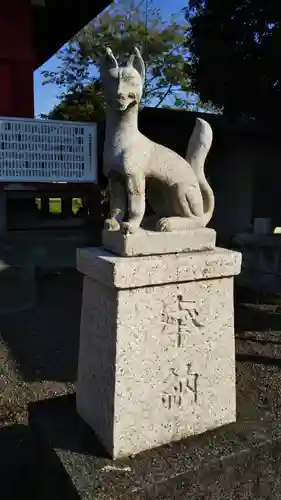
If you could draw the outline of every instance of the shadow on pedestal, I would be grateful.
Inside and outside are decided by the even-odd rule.
[[[114,461],[107,458],[92,431],[78,417],[75,407],[75,396],[71,395],[31,404],[29,408],[29,423],[38,447],[37,491],[39,500],[91,500],[143,499],[218,500],[242,500],[256,498],[279,500],[281,488],[281,474],[279,468],[281,453],[281,424],[272,421],[238,422],[204,434],[154,449],[126,459]]]

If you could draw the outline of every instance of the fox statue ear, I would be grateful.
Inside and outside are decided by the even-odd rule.
[[[129,58],[127,64],[127,66],[133,66],[139,73],[143,81],[145,80],[145,64],[140,52],[138,48],[136,47],[134,48],[134,52]]]
[[[118,63],[112,51],[108,46],[105,51],[105,54],[101,62],[101,71],[103,72],[107,71],[111,69],[118,68]]]

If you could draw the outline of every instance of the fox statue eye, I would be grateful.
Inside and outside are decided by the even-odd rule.
[[[128,96],[129,98],[134,99],[135,99],[135,94],[133,93],[129,93]]]

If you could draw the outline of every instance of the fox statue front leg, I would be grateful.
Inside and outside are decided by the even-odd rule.
[[[109,198],[110,212],[109,217],[110,218],[106,219],[104,227],[111,231],[116,231],[120,230],[120,224],[124,219],[125,216],[127,203],[126,202],[126,193],[125,188],[119,181],[112,177],[109,177]]]
[[[142,222],[145,212],[145,179],[143,175],[139,174],[140,175],[131,175],[127,177],[127,184],[128,206],[128,221],[121,224],[121,229],[124,234],[131,234],[136,232],[139,228]]]

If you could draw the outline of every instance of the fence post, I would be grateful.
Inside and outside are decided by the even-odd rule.
[[[4,189],[1,189],[0,192],[0,233],[2,233],[6,232],[7,228],[7,198],[6,193]]]

